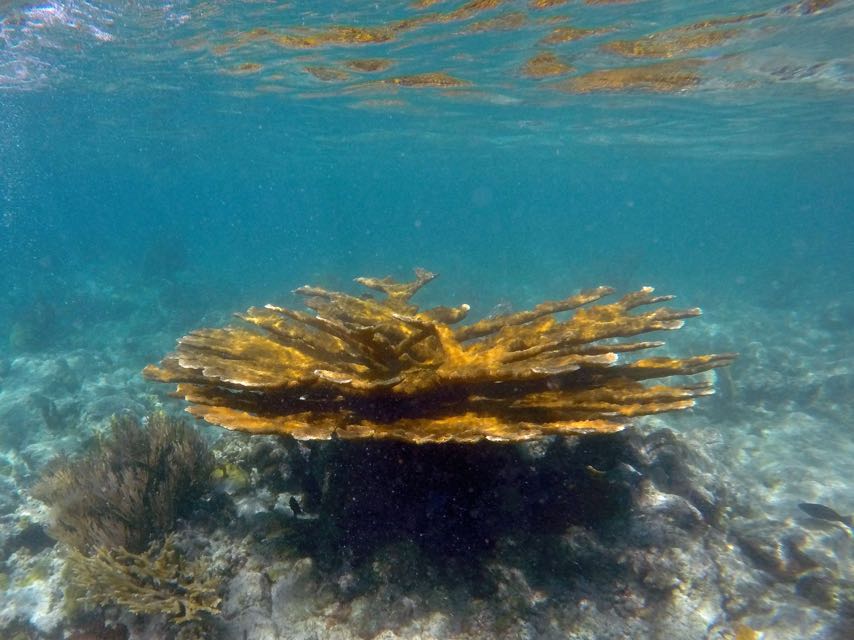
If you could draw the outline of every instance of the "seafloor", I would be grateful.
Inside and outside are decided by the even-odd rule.
[[[82,608],[67,589],[63,548],[48,535],[49,509],[31,496],[31,489],[53,457],[78,450],[117,413],[144,416],[156,408],[179,414],[180,404],[139,374],[143,364],[157,361],[177,336],[193,326],[222,324],[226,314],[196,318],[194,301],[168,295],[168,288],[106,287],[88,281],[77,288],[78,311],[57,316],[38,306],[9,317],[7,328],[11,349],[0,361],[0,637],[9,639],[182,638],[198,637],[231,639],[392,638],[766,639],[849,639],[854,623],[853,531],[846,524],[812,518],[798,508],[799,502],[822,503],[845,515],[854,512],[852,485],[854,372],[852,367],[854,307],[849,299],[829,299],[801,308],[712,300],[706,315],[678,337],[680,352],[737,351],[741,356],[734,366],[717,374],[718,393],[690,412],[641,419],[619,436],[547,440],[522,445],[410,446],[401,444],[327,442],[308,445],[274,437],[245,436],[202,425],[223,473],[190,516],[178,522],[175,540],[184,550],[205,561],[220,578],[221,613],[182,626],[161,615],[136,615],[119,606]]]

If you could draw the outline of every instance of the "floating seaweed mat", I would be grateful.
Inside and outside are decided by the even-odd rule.
[[[238,314],[244,325],[195,330],[179,340],[175,352],[143,371],[148,379],[178,384],[176,394],[190,403],[186,411],[213,424],[250,433],[290,435],[298,439],[389,438],[415,443],[519,441],[555,434],[613,433],[622,429],[631,417],[690,408],[697,397],[714,393],[710,382],[678,385],[644,383],[652,379],[695,374],[732,363],[736,354],[712,354],[684,358],[648,357],[629,360],[624,355],[663,346],[661,341],[627,341],[631,336],[681,328],[684,319],[701,315],[699,308],[634,310],[671,300],[674,296],[655,296],[648,286],[612,302],[593,304],[615,292],[602,286],[557,301],[541,303],[532,309],[460,324],[470,310],[468,305],[420,310],[409,299],[436,275],[417,268],[415,281],[400,284],[389,278],[356,278],[356,282],[382,294],[382,298],[358,297],[307,285],[296,290],[312,313],[269,305]],[[566,320],[555,314],[575,310]]]

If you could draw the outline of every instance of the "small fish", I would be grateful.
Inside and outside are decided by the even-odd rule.
[[[607,474],[607,473],[596,468],[591,465],[586,465],[585,469],[590,476],[596,478],[604,478]]]
[[[600,480],[603,480],[611,484],[618,484],[630,487],[636,486],[640,480],[645,476],[636,469],[627,463],[621,462],[615,466],[607,470],[601,470],[591,465],[586,465],[585,470],[590,477]]]
[[[844,516],[827,506],[815,503],[799,503],[799,508],[811,517],[832,522],[839,522],[846,525],[850,528],[854,528],[854,516]]]
[[[238,493],[249,488],[251,481],[249,472],[241,467],[233,463],[227,462],[214,468],[210,476],[217,490],[230,494]]]
[[[289,505],[293,512],[296,517],[302,515],[303,511],[299,503],[295,497],[291,496],[289,500]]]

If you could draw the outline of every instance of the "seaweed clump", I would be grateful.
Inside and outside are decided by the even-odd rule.
[[[357,297],[312,286],[296,289],[315,314],[269,305],[253,308],[237,316],[252,326],[197,330],[180,339],[175,352],[143,371],[149,379],[178,383],[177,393],[189,402],[188,412],[211,423],[246,432],[291,435],[298,439],[345,439],[390,438],[412,443],[528,440],[551,434],[610,433],[621,430],[632,416],[691,408],[696,397],[713,393],[710,383],[644,385],[642,381],[678,375],[692,375],[733,362],[734,354],[712,354],[684,358],[650,357],[625,362],[622,355],[662,346],[661,341],[625,341],[620,338],[682,327],[684,319],[701,314],[697,308],[679,310],[662,307],[634,314],[634,309],[671,300],[673,296],[656,296],[648,286],[608,304],[591,304],[613,293],[613,289],[601,286],[558,301],[541,303],[531,310],[488,318],[454,328],[469,312],[469,305],[419,310],[409,299],[436,275],[418,268],[413,282],[399,284],[390,278],[357,278],[356,282],[383,294],[385,298]],[[566,320],[555,314],[575,310]]]
[[[160,413],[152,413],[143,423],[131,416],[114,417],[109,432],[95,440],[87,452],[75,458],[65,457],[55,460],[31,493],[50,507],[49,535],[65,544],[69,584],[68,597],[87,605],[116,604],[134,613],[166,616],[177,623],[199,620],[201,613],[215,613],[220,600],[217,594],[220,580],[206,571],[201,560],[187,561],[175,546],[173,534],[178,520],[207,489],[213,465],[213,457],[199,434],[185,422]]]
[[[206,445],[197,432],[184,422],[161,413],[151,413],[143,426],[133,415],[113,417],[109,432],[95,440],[89,451],[78,458],[58,458],[33,490],[34,497],[46,503],[51,509],[50,533],[55,539],[86,552],[99,547],[121,547],[135,553],[145,550],[151,542],[173,530],[177,519],[206,490],[213,465],[213,459]]]

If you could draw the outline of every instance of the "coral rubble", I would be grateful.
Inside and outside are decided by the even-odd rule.
[[[386,296],[382,299],[359,297],[307,285],[296,290],[315,314],[274,306],[254,307],[238,317],[253,326],[195,330],[178,341],[177,350],[156,366],[147,366],[143,373],[152,380],[178,383],[177,393],[189,402],[188,412],[213,424],[253,433],[289,434],[299,439],[359,438],[390,438],[414,443],[528,440],[550,434],[607,433],[621,430],[630,417],[692,407],[696,397],[713,393],[710,383],[644,385],[642,381],[678,375],[691,375],[732,363],[734,354],[712,354],[685,358],[649,357],[624,362],[621,355],[662,346],[658,341],[624,341],[619,338],[682,327],[683,319],[700,315],[699,308],[679,310],[662,307],[634,314],[633,309],[668,301],[673,296],[656,296],[648,286],[608,304],[593,304],[614,291],[602,286],[558,301],[541,303],[531,310],[494,317],[455,327],[469,312],[469,305],[419,310],[409,299],[436,275],[419,269],[414,282],[398,283],[389,278],[356,278],[357,282]],[[555,317],[556,313],[577,310],[566,320]]]

